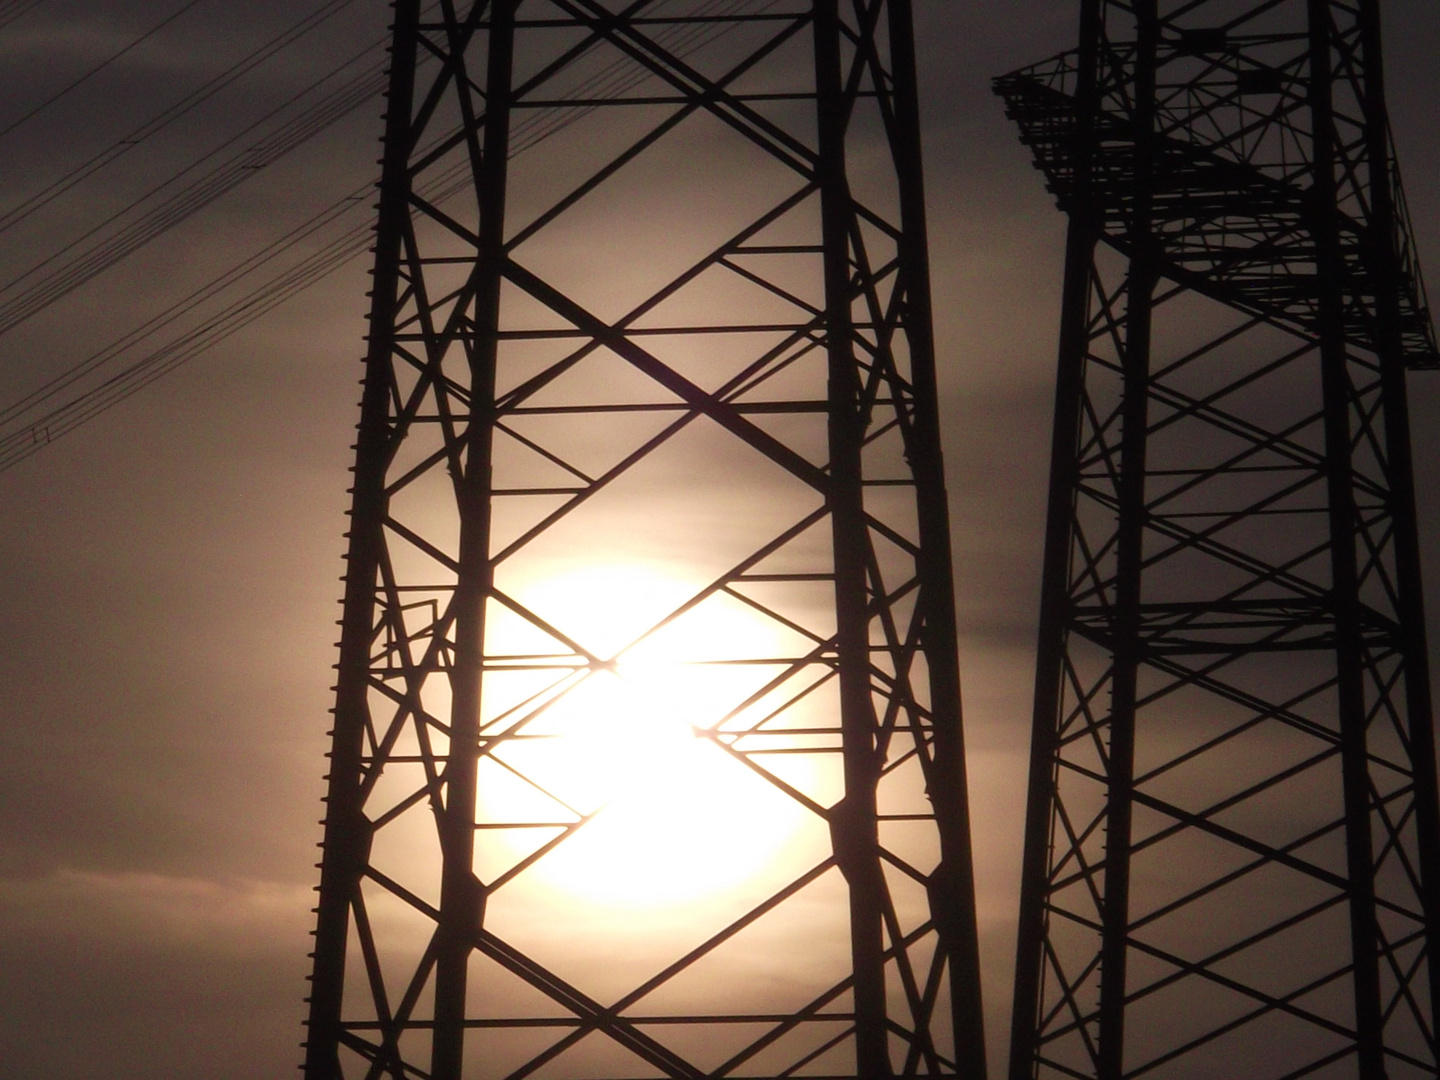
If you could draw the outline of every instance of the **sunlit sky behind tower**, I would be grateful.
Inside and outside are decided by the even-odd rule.
[[[0,1077],[232,1078],[289,1075],[298,1061],[346,506],[369,260],[358,258],[0,477],[0,1046]],[[315,233],[273,264],[279,270],[368,218],[380,126],[380,100],[362,95],[390,14],[382,0],[125,0],[11,0],[0,12],[0,410],[160,315],[215,277],[335,205],[339,232]],[[1076,37],[1077,0],[915,0],[938,338],[992,1073],[1005,1058],[1063,224],[988,85],[991,77],[1070,47]],[[1431,0],[1388,0],[1384,8],[1390,107],[1422,259],[1440,284],[1440,7]],[[219,197],[22,323],[46,276],[114,235],[167,194],[128,208],[191,165],[174,190],[208,182]],[[1432,639],[1440,634],[1440,373],[1412,376],[1422,531],[1427,543]],[[272,164],[273,112],[349,61],[328,89],[354,77],[357,106]],[[132,150],[117,153],[137,129],[322,7],[331,16]],[[669,899],[681,904],[752,871],[766,853],[716,842]],[[633,875],[596,881],[596,867],[616,860],[603,846],[552,882],[560,893],[582,881],[619,901],[656,900],[656,887]],[[104,153],[115,160],[20,221],[7,214]],[[171,14],[176,18],[31,118],[21,119]],[[693,794],[659,787],[641,792],[631,813],[642,817]],[[686,756],[663,734],[614,765],[647,772],[645,754]],[[637,250],[658,241],[633,214]],[[784,824],[750,831],[786,844]],[[555,586],[574,596],[600,586],[572,581]],[[668,568],[639,584],[664,590]]]

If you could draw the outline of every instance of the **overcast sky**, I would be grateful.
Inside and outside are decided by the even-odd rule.
[[[297,1062],[342,548],[367,280],[363,259],[0,478],[0,1024],[0,1077],[290,1076]],[[1075,36],[1076,0],[916,0],[948,473],[950,478],[992,1070],[1004,1059],[1063,223],[989,89],[989,77],[1069,47]],[[377,101],[0,339],[0,407],[98,349],[274,236],[365,183],[374,170],[379,125]],[[23,202],[283,30],[308,6],[282,0],[204,0],[101,74],[0,140],[0,210]],[[0,236],[2,286],[384,34],[389,8],[378,0],[354,0],[313,33],[96,177]],[[179,0],[47,0],[0,30],[0,128],[6,127],[182,4]],[[1440,261],[1439,7],[1430,0],[1393,0],[1385,5],[1391,107],[1422,257]],[[1412,377],[1430,591],[1440,579],[1440,373]]]

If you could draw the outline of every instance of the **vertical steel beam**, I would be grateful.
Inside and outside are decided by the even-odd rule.
[[[472,328],[463,338],[469,353],[470,401],[464,460],[454,480],[460,514],[459,567],[454,602],[456,631],[448,760],[443,777],[446,795],[438,821],[443,864],[435,982],[435,1026],[432,1074],[436,1080],[460,1080],[463,1070],[468,964],[483,922],[485,891],[474,870],[476,798],[487,600],[494,585],[491,559],[492,469],[501,288],[505,262],[505,224],[516,0],[491,0],[488,15],[485,109],[482,118],[474,115],[468,95],[461,95],[461,117],[474,164],[480,228],[471,284],[474,291]],[[453,0],[442,0],[441,6],[450,25],[450,47],[456,58],[465,56],[464,42],[458,39]],[[465,65],[457,59],[454,77],[458,82],[469,78]],[[483,147],[477,136],[483,122]]]
[[[390,373],[400,289],[400,254],[410,190],[407,163],[412,146],[411,123],[419,0],[397,0],[394,9],[376,236],[376,257],[369,316],[369,333],[355,461],[336,692],[326,803],[304,1066],[305,1080],[340,1080],[342,1074],[338,1058],[351,910],[369,856],[370,825],[363,812],[361,756],[369,718],[368,695],[370,648],[375,635],[376,579],[384,552],[383,523],[386,513],[385,475],[388,437]]]
[[[1341,249],[1337,180],[1337,136],[1332,96],[1334,38],[1329,0],[1309,0],[1309,100],[1313,162],[1313,200],[1310,225],[1317,243],[1318,335],[1325,418],[1324,428],[1330,531],[1331,591],[1336,644],[1336,696],[1340,734],[1346,845],[1350,889],[1349,912],[1359,1075],[1362,1080],[1383,1080],[1385,1073],[1375,898],[1370,786],[1359,580],[1351,413],[1356,396],[1351,380],[1344,322],[1344,264]]]
[[[1057,778],[1057,756],[1064,683],[1067,628],[1071,617],[1070,584],[1091,298],[1094,281],[1093,262],[1102,227],[1091,193],[1095,125],[1098,118],[1102,0],[1083,0],[1080,13],[1075,96],[1076,122],[1066,151],[1072,174],[1065,251],[1041,589],[1016,954],[1008,1069],[1010,1080],[1029,1080],[1034,1075],[1048,923],[1048,878]]]
[[[1379,0],[1361,0],[1359,6],[1360,38],[1365,74],[1364,94],[1368,105],[1364,135],[1367,160],[1386,164],[1370,170],[1367,187],[1373,224],[1366,252],[1366,266],[1378,282],[1378,324],[1387,457],[1392,481],[1390,512],[1394,520],[1400,626],[1405,659],[1405,694],[1409,708],[1408,725],[1416,795],[1416,824],[1422,897],[1426,915],[1427,956],[1440,958],[1440,790],[1437,779],[1433,700],[1416,504],[1407,377],[1398,300],[1403,280],[1396,240],[1402,235],[1395,200],[1395,179],[1388,164],[1394,160],[1386,98]],[[1431,1032],[1440,1032],[1440,964],[1430,963]]]
[[[1239,1066],[1253,1077],[1436,1075],[1436,782],[1404,371],[1440,365],[1403,212],[1384,108],[1378,5],[1302,0],[1099,3],[1085,6],[1081,49],[996,81],[1062,208],[1070,215],[1010,1067],[1010,1078],[1202,1075]]]
[[[831,814],[836,860],[849,886],[858,1075],[865,1080],[876,1080],[891,1075],[886,1003],[883,913],[885,887],[879,856],[876,790],[880,776],[876,715],[871,695],[869,591],[867,581],[869,536],[865,514],[863,452],[867,423],[854,344],[851,242],[855,224],[846,170],[846,131],[850,114],[843,87],[838,0],[814,0],[814,18],[818,143],[817,180],[821,197],[829,394],[828,419],[831,482],[829,500],[833,542],[841,726],[843,730],[844,797]]]
[[[1158,276],[1158,260],[1152,222],[1157,53],[1159,29],[1155,0],[1138,0],[1134,6],[1137,35],[1134,86],[1135,165],[1128,236],[1130,263],[1126,282],[1120,416],[1121,429],[1116,536],[1112,661],[1108,726],[1107,793],[1098,1038],[1098,1075],[1101,1080],[1120,1080],[1124,1073],[1125,1026],[1130,919],[1131,850],[1138,680],[1144,657],[1141,626],[1147,517],[1146,488],[1153,305]]]
[[[911,0],[889,0],[889,26],[896,94],[895,108],[897,133],[894,142],[903,232],[898,255],[904,277],[915,411],[911,464],[915,476],[922,552],[921,585],[927,632],[935,730],[935,776],[928,791],[939,822],[941,862],[931,900],[956,987],[981,986],[968,787],[965,760],[949,514],[942,449],[922,159],[920,109]],[[958,1073],[967,1080],[983,1080],[987,1074],[982,1002],[976,993],[955,993],[951,1005]]]

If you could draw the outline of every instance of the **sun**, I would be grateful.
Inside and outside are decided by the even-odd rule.
[[[703,586],[643,565],[614,565],[581,569],[537,580],[524,590],[524,606],[589,651],[596,661],[549,673],[550,686],[486,727],[506,734],[491,746],[479,789],[477,844],[489,844],[492,878],[522,869],[529,883],[601,905],[647,908],[712,896],[762,875],[805,820],[807,812],[729,746],[722,733],[758,720],[756,701],[782,650],[782,637],[763,616],[720,592],[700,597]],[[499,629],[487,638],[487,653],[534,658],[518,629],[509,642]],[[672,621],[665,616],[692,604]]]

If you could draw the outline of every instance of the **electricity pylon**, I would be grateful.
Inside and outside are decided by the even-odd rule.
[[[396,2],[369,338],[356,460],[305,1066],[306,1077],[613,1077],[984,1075],[977,949],[946,502],[940,454],[910,2],[906,0],[453,0]],[[664,820],[691,795],[653,747],[679,721],[687,736],[673,761],[693,759],[725,795],[677,839]],[[665,794],[603,860],[572,857],[620,821],[627,798],[657,782]],[[753,847],[764,859],[697,897],[690,882]],[[625,866],[682,900],[668,909],[623,893]]]
[[[1010,1077],[1435,1077],[1440,868],[1434,745],[1406,404],[1406,371],[1440,363],[1413,250],[1385,111],[1378,1],[1084,0],[1079,50],[997,79],[997,88],[1069,221],[1010,1066]]]

